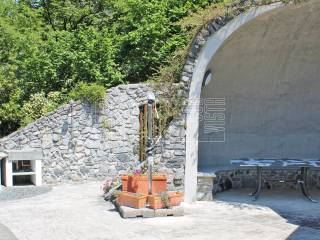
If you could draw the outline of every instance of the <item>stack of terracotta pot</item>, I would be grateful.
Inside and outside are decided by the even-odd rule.
[[[152,195],[148,195],[148,177],[144,175],[121,175],[122,185],[122,191],[119,195],[117,199],[118,204],[122,206],[126,206],[136,208],[142,208],[147,206],[147,205],[151,208],[156,209],[169,207],[176,206],[180,205],[183,197],[183,194],[180,192],[167,192],[167,177],[164,175],[154,175],[152,179]],[[163,195],[167,196],[166,202],[163,201]]]

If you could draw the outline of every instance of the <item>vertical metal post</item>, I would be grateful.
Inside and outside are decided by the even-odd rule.
[[[155,98],[153,93],[149,93],[148,95],[148,99],[147,118],[147,130],[148,134],[147,143],[147,148],[146,152],[147,156],[148,172],[148,194],[151,195],[152,193],[152,174],[153,160],[152,147],[153,141],[152,137],[153,129],[153,105],[155,101]]]

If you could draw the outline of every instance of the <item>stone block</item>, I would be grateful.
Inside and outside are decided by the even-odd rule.
[[[122,154],[117,154],[117,157],[120,162],[129,162],[131,159],[129,155],[124,153]]]
[[[95,141],[88,139],[85,141],[85,146],[90,149],[96,149],[100,147],[100,143],[99,141]]]
[[[78,182],[82,180],[81,178],[82,177],[76,174],[72,174],[68,176],[70,177],[69,178],[73,181]]]
[[[167,209],[156,209],[155,212],[155,217],[166,217],[167,215]]]
[[[193,72],[193,68],[195,68],[191,65],[185,65],[183,69],[185,71],[188,73],[192,73]]]
[[[100,139],[100,136],[97,134],[90,134],[89,137],[89,139],[94,140],[96,141]]]
[[[181,81],[185,82],[189,82],[190,81],[190,77],[186,76],[182,76],[181,79]]]
[[[143,214],[141,210],[139,209],[132,208],[125,206],[119,206],[119,210],[120,214],[123,218],[130,218],[143,217]]]
[[[62,167],[60,166],[58,166],[53,169],[54,175],[59,176],[63,175],[64,171]]]
[[[148,208],[143,208],[137,209],[125,206],[121,206],[115,201],[114,203],[116,208],[119,212],[122,217],[125,218],[133,218],[142,217],[146,218],[159,217],[178,216],[183,216],[184,214],[184,208],[181,206],[175,206],[169,209],[156,209],[156,210],[146,207]]]
[[[184,214],[184,210],[182,206],[175,206],[173,207],[165,210],[167,210],[167,216],[183,216]]]
[[[70,168],[70,170],[75,170],[73,171],[78,170],[79,170],[79,166],[75,165],[71,165]]]
[[[141,208],[142,215],[144,218],[148,218],[155,217],[155,210],[150,208]]]
[[[209,33],[212,34],[216,32],[216,31],[210,23],[207,28],[208,28]]]
[[[214,20],[211,24],[211,25],[215,31],[218,31],[220,29],[220,25],[215,21]]]
[[[176,155],[174,156],[184,156],[185,155],[185,151],[181,150],[176,150],[174,154]]]
[[[43,152],[38,150],[34,150],[30,149],[31,150],[11,150],[3,151],[8,155],[8,159],[12,161],[19,160],[42,160],[43,158]]]

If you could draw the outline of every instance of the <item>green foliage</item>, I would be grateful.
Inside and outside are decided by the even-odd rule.
[[[107,118],[103,118],[101,122],[101,127],[106,130],[110,130],[110,126],[109,122]]]
[[[56,106],[65,102],[67,98],[56,101],[48,98],[51,92],[58,92],[63,96],[70,94],[76,98],[83,94],[89,101],[102,96],[93,96],[89,94],[89,88],[103,86],[107,88],[126,83],[132,83],[157,79],[166,82],[174,82],[178,77],[187,52],[190,41],[198,30],[212,15],[212,10],[226,2],[237,2],[241,0],[98,0],[90,1],[68,0],[1,0],[0,6],[0,135],[8,134],[23,125],[45,114],[51,106]],[[30,110],[32,99],[45,101],[44,105],[38,104],[41,111],[37,113]],[[75,89],[81,91],[76,94]],[[201,16],[196,14],[204,12]]]
[[[93,104],[98,104],[98,105],[102,103],[106,96],[106,90],[104,86],[96,84],[97,83],[86,84],[88,83],[81,82],[69,93],[70,97],[75,100],[86,101],[87,101]]]
[[[17,129],[20,125],[21,114],[19,101],[21,93],[19,90],[9,89],[12,87],[9,85],[3,87],[0,91],[5,93],[3,97],[4,99],[0,106],[0,124],[1,122],[0,134],[4,136],[10,133],[12,129]],[[6,88],[11,93],[6,92]]]
[[[29,101],[24,103],[22,109],[22,120],[21,122],[23,126],[39,118],[47,113],[51,112],[59,106],[63,100],[63,96],[61,96],[61,93],[57,92],[50,92],[47,96],[42,92],[38,93],[32,94]]]
[[[161,192],[160,195],[161,200],[163,204],[165,207],[166,208],[170,208],[170,198],[168,193],[166,192]]]
[[[0,4],[0,77],[1,92],[0,101],[0,134],[4,135],[41,116],[68,99],[57,101],[49,97],[51,92],[58,92],[62,95],[69,95],[76,99],[84,99],[94,102],[101,99],[105,92],[100,86],[109,87],[124,83],[144,81],[157,72],[161,64],[168,62],[173,52],[182,47],[186,46],[189,40],[188,36],[180,25],[179,20],[216,1],[213,0],[104,0],[88,1],[68,0],[64,1],[56,0],[18,0],[2,0]],[[37,102],[34,106],[30,103]]]

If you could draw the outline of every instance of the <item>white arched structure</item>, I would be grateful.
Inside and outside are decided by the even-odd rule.
[[[228,23],[209,38],[206,44],[202,49],[197,60],[193,73],[189,92],[188,103],[189,103],[186,122],[187,127],[186,132],[186,151],[185,174],[185,196],[184,201],[189,203],[196,201],[197,185],[198,159],[198,148],[199,114],[199,104],[203,79],[209,63],[219,48],[227,38],[241,26],[256,17],[266,12],[270,11],[283,5],[282,3],[276,3],[265,6],[260,6],[249,10],[245,13],[238,16]]]

